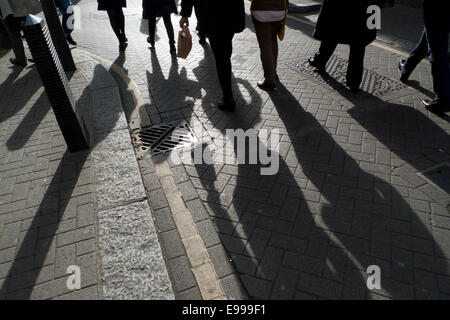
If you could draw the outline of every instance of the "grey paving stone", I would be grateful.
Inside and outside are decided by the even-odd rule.
[[[176,294],[176,299],[179,300],[203,300],[200,291],[197,287],[192,287],[194,288],[188,289],[186,290]]]
[[[113,209],[99,213],[98,221],[99,235],[99,243],[103,280],[103,291],[105,299],[173,299],[174,296],[163,256],[148,205],[145,201]]]
[[[251,276],[245,275],[244,275],[240,277],[242,281],[243,285],[247,291],[249,295],[249,296],[261,299],[268,299],[270,295],[271,283],[268,281],[256,278]]]
[[[170,259],[175,258],[180,256],[185,255],[185,250],[178,232],[175,228],[172,230],[160,233],[161,244],[165,254],[169,260]]]
[[[280,271],[279,276],[275,282],[273,290],[272,289],[271,299],[275,299],[279,300],[284,299],[293,299],[296,289],[296,284],[298,276],[298,272],[288,269],[282,268]]]
[[[157,226],[159,231],[162,232],[169,231],[175,229],[176,227],[175,223],[173,219],[172,214],[169,208],[167,207],[165,208],[159,209],[153,212],[153,214],[155,218],[156,226]]]
[[[209,219],[196,223],[196,225],[198,232],[202,239],[207,249],[208,248],[214,246],[221,243],[219,236],[213,222]]]
[[[192,273],[190,265],[188,260],[185,255],[175,258],[168,261],[168,266],[170,271],[169,271],[174,282],[173,282],[175,294],[192,288],[197,284],[193,274]]]
[[[248,296],[246,291],[241,282],[240,278],[235,274],[232,274],[228,276],[221,279],[220,278],[220,282],[224,290],[224,292],[226,296],[229,300],[243,300],[248,299]]]
[[[203,203],[198,199],[194,199],[196,200],[186,201],[186,206],[192,214],[195,223],[205,220],[209,218],[209,217],[208,213],[204,207]]]

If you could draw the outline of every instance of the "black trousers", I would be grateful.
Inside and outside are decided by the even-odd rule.
[[[197,20],[197,24],[196,29],[199,33],[199,37],[204,37],[204,35],[202,31],[200,15],[199,0],[195,0],[194,3],[194,9]]]
[[[26,58],[22,39],[21,34],[22,27],[26,17],[21,18],[11,16],[10,14],[4,21],[6,27],[8,31],[8,35],[11,43],[12,48],[16,58],[19,63],[26,63]]]
[[[220,84],[225,98],[231,98],[233,94],[232,93],[232,71],[231,58],[233,49],[232,44],[234,33],[222,33],[220,34],[216,34],[209,36],[209,40],[211,48],[215,58],[217,72]]]
[[[411,71],[415,69],[418,64],[425,58],[429,55],[429,48],[427,35],[426,30],[424,27],[420,40],[406,61],[406,69]]]
[[[171,19],[171,14],[169,13],[167,14],[166,14],[162,17],[164,22],[165,27],[166,29],[170,44],[174,44],[175,42],[174,34],[174,30]],[[155,17],[148,19],[148,25],[150,41],[153,43],[155,42],[156,22],[156,17]]]
[[[122,7],[118,7],[116,8],[107,10],[107,14],[108,14],[111,26],[119,41],[120,42],[126,42],[125,29],[125,19]]]
[[[447,24],[443,26],[426,25],[426,30],[429,48],[434,90],[435,94],[435,99],[436,101],[450,106],[450,74],[448,50],[448,46],[449,42],[448,39],[450,31],[450,21],[447,20]]]
[[[349,65],[348,63],[347,73],[346,77],[347,85],[352,88],[359,88],[362,80],[363,73],[364,67],[365,45],[357,43],[359,44],[351,44],[350,46]],[[331,41],[322,41],[321,45],[315,56],[314,60],[320,65],[325,66],[335,50],[338,44],[337,42]]]

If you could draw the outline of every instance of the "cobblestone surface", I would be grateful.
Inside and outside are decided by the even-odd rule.
[[[187,120],[211,150],[221,148],[216,138],[228,128],[279,129],[281,134],[280,148],[276,155],[281,168],[275,176],[260,176],[260,165],[176,165],[170,162],[170,169],[204,243],[226,296],[230,298],[301,299],[349,299],[450,298],[449,196],[417,176],[418,172],[450,159],[450,146],[448,117],[439,118],[422,109],[420,100],[431,94],[430,66],[423,62],[412,75],[408,88],[380,97],[365,94],[349,95],[341,84],[328,78],[325,84],[293,70],[286,64],[313,54],[320,44],[311,38],[312,27],[289,19],[285,40],[280,45],[278,74],[282,85],[276,93],[270,95],[255,88],[262,75],[258,45],[249,18],[246,31],[235,36],[233,62],[235,96],[239,106],[234,115],[220,112],[213,105],[220,97],[212,54],[208,46],[199,46],[195,34],[193,50],[186,61],[171,58],[162,20],[158,24],[158,39],[155,52],[147,49],[145,21],[140,20],[140,0],[131,0],[126,13],[129,46],[125,55],[118,55],[118,44],[107,21],[95,11],[96,1],[82,0],[83,28],[73,33],[80,46],[122,66],[138,86],[152,123]],[[200,299],[201,295],[180,238],[181,233],[172,218],[171,207],[155,175],[152,159],[144,158],[139,161],[176,298]],[[365,67],[387,78],[398,79],[398,54],[376,46],[368,46]],[[11,215],[0,215],[0,226],[3,230],[0,244],[10,248],[20,232],[20,224],[6,219]],[[20,199],[27,185],[17,186],[17,180],[13,187],[7,181],[0,189],[11,197],[17,193],[15,205],[0,205],[1,210],[24,208],[29,200]],[[366,268],[372,265],[380,266],[382,290],[368,290]],[[347,60],[348,47],[339,46],[336,55]],[[14,179],[15,166],[1,179]],[[179,17],[172,16],[175,27]],[[21,157],[20,152],[7,157]],[[45,268],[40,273],[45,280]],[[6,251],[0,257],[12,254]],[[1,127],[10,134],[11,129]]]
[[[65,143],[43,88],[36,68],[31,66],[25,69],[10,68],[8,60],[12,53],[7,53],[0,58],[0,76],[2,80],[0,92],[1,115],[0,184],[0,299],[40,299],[63,298],[94,299],[101,297],[98,278],[93,188],[93,162],[89,153],[68,154]],[[78,108],[84,108],[89,103],[90,95],[87,82],[79,71],[70,76],[70,83]],[[82,276],[81,289],[73,292],[66,287],[67,269],[71,265],[79,265]]]
[[[450,144],[448,118],[439,118],[423,110],[420,105],[421,98],[431,93],[430,65],[421,64],[413,75],[409,87],[382,97],[364,94],[355,96],[347,94],[340,84],[329,79],[325,85],[289,68],[286,63],[314,54],[319,44],[311,38],[312,27],[289,20],[285,41],[281,43],[278,73],[282,85],[277,93],[269,95],[254,87],[262,75],[256,38],[249,20],[247,30],[235,37],[233,60],[235,94],[239,107],[235,114],[223,114],[212,105],[220,96],[214,68],[214,59],[208,46],[199,46],[194,35],[194,48],[187,60],[177,60],[170,57],[163,25],[159,22],[156,51],[149,51],[146,44],[145,24],[137,13],[126,16],[130,44],[125,58],[117,61],[138,84],[153,123],[186,119],[194,125],[199,120],[210,148],[215,150],[214,139],[227,128],[278,128],[282,134],[279,152],[280,171],[276,176],[259,176],[259,165],[171,165],[187,206],[193,215],[199,230],[210,227],[209,221],[213,222],[220,239],[219,247],[212,232],[204,231],[202,236],[210,254],[227,297],[274,298],[366,298],[450,298],[450,293],[445,285],[449,280],[448,217],[448,196],[418,177],[417,172],[449,159]],[[163,230],[166,258],[177,260],[172,268],[178,298],[189,297],[195,292],[195,286],[178,240],[179,236],[167,211],[168,205],[150,170],[146,181],[157,222]],[[397,64],[400,56],[376,46],[369,46],[365,62],[367,68],[385,77],[398,79]],[[113,61],[117,59],[116,43],[112,35],[107,39],[108,25],[103,21],[89,21],[106,28],[104,34],[78,33],[81,45]],[[382,271],[382,290],[368,290],[366,286],[366,268],[371,265],[379,265]],[[349,48],[339,45],[336,54],[346,60]],[[129,7],[139,7],[139,1],[131,1]],[[176,26],[178,17],[172,19]]]

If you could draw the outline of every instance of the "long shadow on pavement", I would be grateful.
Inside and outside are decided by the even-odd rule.
[[[0,289],[0,296],[9,299],[43,299],[69,292],[65,286],[65,282],[67,277],[66,270],[53,278],[53,271],[47,280],[48,271],[43,271],[50,263],[46,261],[52,246],[63,246],[63,240],[57,237],[64,232],[64,223],[67,219],[76,217],[77,211],[77,196],[86,194],[86,191],[81,190],[86,181],[79,182],[81,173],[90,157],[90,152],[82,152],[70,154],[67,150],[62,157],[50,183],[40,182],[35,199],[28,199],[36,204],[30,202],[30,208],[25,212],[17,211],[16,215],[24,214],[32,219],[24,238],[18,246],[16,256]],[[120,113],[106,114],[108,121],[102,121],[101,133],[97,134],[97,140],[94,139],[93,146],[98,144],[114,129]],[[86,234],[95,236],[93,228],[70,228],[73,237],[86,238]],[[86,86],[75,109],[86,109],[85,100],[91,97],[90,88]],[[102,66],[98,65],[94,70],[92,83],[98,83],[102,78],[102,73],[107,72]],[[33,291],[35,286],[45,282],[48,287],[44,290]]]
[[[287,136],[292,143],[287,156],[279,156],[280,170],[276,176],[260,176],[261,165],[238,164],[235,177],[218,191],[215,182],[219,173],[214,166],[196,165],[203,188],[208,191],[207,204],[219,230],[220,237],[251,298],[335,298],[364,299],[385,296],[393,298],[439,298],[438,279],[448,274],[448,265],[445,253],[435,241],[430,230],[429,221],[413,212],[403,196],[385,180],[362,169],[357,161],[348,155],[314,117],[305,111],[293,95],[281,84],[278,93],[272,94],[268,103],[272,103],[286,129]],[[205,112],[213,125],[220,123],[220,128],[249,128],[254,124],[234,115],[216,116],[218,112]],[[382,289],[369,291],[366,284],[366,268],[375,264],[381,268]],[[228,124],[223,127],[224,117],[228,119]],[[254,100],[262,108],[262,100]],[[240,106],[238,111],[248,106]]]

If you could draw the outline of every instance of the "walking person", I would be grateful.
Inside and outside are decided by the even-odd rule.
[[[215,58],[217,72],[223,95],[223,100],[217,105],[220,110],[234,112],[236,105],[232,90],[232,70],[231,59],[233,48],[232,42],[235,34],[242,32],[245,28],[245,9],[243,0],[229,0],[223,1],[199,0],[200,30],[209,40],[210,45]],[[182,6],[180,26],[189,26],[189,17],[191,16],[195,0],[182,0],[181,6]]]
[[[98,10],[107,11],[111,26],[115,34],[119,41],[119,50],[124,52],[128,44],[128,40],[125,34],[125,19],[123,11],[123,8],[126,7],[126,0],[98,0]]]
[[[325,72],[326,65],[336,48],[338,44],[345,44],[350,45],[350,52],[346,78],[347,86],[354,92],[358,92],[362,81],[365,50],[366,46],[375,40],[377,33],[376,29],[369,29],[367,25],[367,21],[371,15],[367,13],[367,8],[374,4],[382,6],[383,0],[324,0],[319,16],[313,36],[318,40],[321,40],[321,44],[313,59],[309,57],[308,62],[320,72]]]
[[[2,14],[2,18],[6,27],[11,44],[15,57],[10,59],[11,63],[16,66],[23,67],[27,66],[27,61],[23,44],[21,33],[24,22],[30,11],[34,11],[39,4],[36,0],[0,0],[0,11]]]
[[[158,17],[162,17],[164,22],[167,33],[169,39],[170,51],[171,54],[176,54],[175,40],[174,31],[171,19],[171,13],[177,13],[177,8],[174,0],[143,0],[142,4],[143,8],[143,19],[148,19],[148,26],[149,36],[147,40],[151,45],[153,49],[155,45],[156,19]]]
[[[264,80],[257,83],[257,85],[260,89],[272,91],[276,89],[276,72],[278,56],[278,36],[285,30],[283,30],[287,14],[287,0],[252,0],[251,8],[250,9],[255,30],[261,53],[261,57],[264,73]]]
[[[68,43],[72,45],[77,45],[77,44],[74,40],[71,35],[73,31],[73,25],[69,25],[69,19],[73,16],[74,12],[70,9],[73,5],[71,1],[72,0],[55,0],[55,4],[57,8],[58,8],[62,15],[62,25],[65,36]]]
[[[196,30],[200,39],[199,40],[199,44],[203,45],[206,44],[206,38],[202,31],[201,32],[200,23],[200,15],[199,0],[194,0],[194,9],[197,20],[197,23]]]
[[[415,48],[411,53],[407,59],[401,59],[399,63],[399,67],[401,74],[400,81],[404,82],[408,81],[409,77],[420,62],[430,54],[429,50],[429,46],[427,37],[426,28],[424,27],[421,37]]]
[[[450,12],[447,8],[446,3],[439,1],[424,0],[424,17],[425,27],[420,40],[416,48],[406,60],[400,60],[399,67],[402,73],[401,80],[406,81],[415,68],[422,59],[429,55],[432,69],[433,85],[435,96],[433,100],[424,100],[423,104],[430,112],[439,113],[450,112],[450,70],[448,60],[448,39],[450,31]]]

